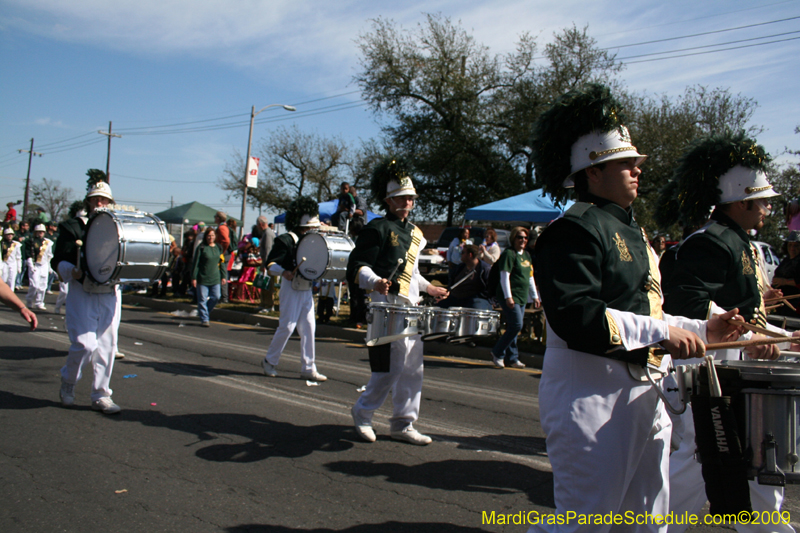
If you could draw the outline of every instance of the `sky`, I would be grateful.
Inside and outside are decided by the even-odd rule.
[[[361,99],[353,78],[359,71],[358,37],[370,31],[373,18],[383,17],[411,31],[425,21],[425,13],[438,13],[457,22],[495,55],[512,52],[519,36],[526,32],[536,37],[541,48],[566,26],[586,27],[600,48],[607,48],[626,64],[620,78],[628,90],[653,95],[680,96],[689,85],[721,87],[759,102],[751,124],[765,127],[758,139],[776,159],[788,164],[797,160],[784,149],[800,149],[796,95],[800,80],[800,0],[686,0],[629,2],[553,0],[436,0],[396,2],[381,0],[290,0],[114,0],[0,0],[0,206],[23,197],[28,165],[31,138],[40,157],[32,158],[30,174],[32,184],[47,178],[72,189],[76,200],[84,195],[88,168],[106,169],[108,139],[97,130],[122,134],[111,142],[110,179],[116,201],[152,213],[196,200],[239,217],[242,200],[228,199],[218,184],[234,152],[246,153],[251,108],[277,104],[297,106],[294,114],[274,106],[256,117],[253,146],[281,125],[326,137],[339,137],[353,145],[378,136],[387,118],[374,116]],[[248,208],[245,223],[249,229],[258,213]]]

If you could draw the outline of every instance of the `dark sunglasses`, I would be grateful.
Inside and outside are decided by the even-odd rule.
[[[517,234],[516,239],[521,239],[528,240],[528,237],[525,235],[518,235]]]

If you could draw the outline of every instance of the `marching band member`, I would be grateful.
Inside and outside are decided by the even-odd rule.
[[[14,230],[11,228],[7,228],[3,231],[2,252],[2,275],[1,277],[7,284],[12,292],[15,290],[17,273],[21,262],[22,252],[22,247],[20,243],[14,239]]]
[[[771,210],[771,200],[778,195],[767,180],[765,172],[770,159],[762,147],[742,133],[729,133],[701,138],[687,148],[673,177],[682,223],[687,227],[701,227],[678,246],[665,289],[665,310],[701,320],[720,310],[738,308],[744,319],[755,325],[789,336],[788,332],[767,323],[763,295],[768,286],[759,264],[759,256],[747,232],[760,229]],[[675,423],[676,433],[674,440],[680,440],[679,448],[670,457],[671,512],[699,514],[707,499],[701,467],[695,458],[695,427],[691,405]],[[780,511],[783,489],[749,481],[749,492],[753,511]],[[749,358],[776,359],[780,352],[778,345],[749,347],[745,353]],[[715,359],[741,359],[741,352],[737,349],[713,351]],[[790,524],[771,524],[770,531],[781,533],[795,532]],[[736,524],[738,532],[760,531],[758,526]],[[685,531],[685,525],[670,526],[669,533]],[[747,490],[742,477],[743,496],[745,500]],[[686,364],[702,362],[690,359]],[[723,482],[730,488],[733,483]]]
[[[738,335],[738,329],[721,320],[735,316],[733,311],[706,323],[663,314],[657,261],[645,234],[634,219],[631,204],[637,196],[642,163],[646,156],[639,154],[625,129],[623,111],[606,86],[592,84],[564,95],[539,117],[533,135],[535,173],[555,199],[564,199],[573,186],[579,200],[545,230],[536,242],[535,270],[547,321],[547,344],[540,387],[540,417],[553,470],[556,513],[576,512],[578,516],[593,514],[667,514],[669,490],[667,473],[670,437],[670,419],[654,387],[643,377],[646,366],[659,380],[671,357],[684,358],[704,353],[704,338],[715,341]],[[567,523],[534,525],[528,531],[609,531],[575,520]],[[666,526],[652,522],[634,527],[638,531],[666,531]],[[657,356],[652,347],[663,346],[670,354]]]
[[[267,259],[267,269],[270,275],[283,277],[279,293],[280,307],[279,323],[262,364],[265,375],[269,377],[276,377],[280,358],[291,334],[296,327],[301,338],[301,377],[308,380],[320,382],[326,381],[327,377],[317,371],[315,363],[315,329],[314,304],[312,292],[312,282],[304,278],[297,272],[299,265],[296,258],[297,245],[301,236],[311,229],[320,227],[318,204],[312,197],[299,197],[290,204],[286,216],[286,225],[288,232],[276,237]]]
[[[388,158],[375,169],[372,179],[373,197],[385,199],[387,216],[373,220],[362,229],[349,258],[347,278],[349,284],[356,284],[368,293],[373,302],[387,302],[417,305],[422,290],[437,298],[447,297],[447,290],[432,285],[420,275],[418,268],[418,254],[425,246],[426,242],[420,229],[407,220],[417,196],[414,186],[402,162]],[[373,442],[377,439],[371,423],[374,412],[384,403],[391,390],[393,398],[393,415],[390,419],[392,438],[418,445],[428,445],[432,439],[418,432],[412,425],[418,419],[423,378],[423,343],[419,334],[383,345],[369,348],[369,360],[372,373],[368,384],[351,411],[357,433],[364,441]]]
[[[113,369],[121,311],[121,290],[119,285],[98,285],[88,277],[84,243],[86,237],[88,217],[98,209],[113,203],[112,191],[106,182],[98,182],[88,192],[85,200],[88,216],[80,216],[61,222],[52,265],[62,280],[68,280],[69,286],[66,304],[66,325],[71,343],[65,365],[61,370],[61,382],[60,395],[62,406],[69,407],[75,403],[74,385],[81,378],[84,365],[91,365],[93,379],[91,397],[91,408],[106,414],[117,414],[121,409],[111,398],[110,380]]]
[[[46,229],[44,224],[37,224],[33,230],[33,235],[25,241],[23,255],[28,268],[29,286],[26,300],[29,307],[34,307],[41,310],[46,310],[44,299],[48,288],[47,284],[50,271],[50,260],[53,255],[53,242],[44,237]]]

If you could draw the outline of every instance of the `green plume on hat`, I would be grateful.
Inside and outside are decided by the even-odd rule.
[[[300,196],[292,201],[287,210],[285,220],[285,224],[288,231],[292,231],[299,225],[303,215],[308,215],[312,217],[319,215],[319,205],[311,196]]]
[[[571,150],[573,145],[580,137],[596,131],[608,132],[623,125],[626,119],[619,103],[614,97],[608,87],[592,82],[579,89],[572,90],[559,97],[546,111],[542,113],[534,126],[532,135],[533,159],[536,181],[558,202],[563,203],[569,195],[562,182],[571,174]]]
[[[765,172],[771,159],[763,147],[741,130],[737,132],[728,131],[699,138],[689,145],[680,158],[672,179],[678,183],[678,200],[681,224],[685,227],[696,227],[705,223],[708,218],[711,207],[717,204],[720,197],[719,178],[732,168],[738,165],[748,168]]]
[[[380,161],[373,171],[370,183],[371,191],[373,198],[381,207],[385,208],[385,203],[382,201],[386,198],[388,183],[394,180],[399,183],[402,178],[411,176],[409,164],[403,158],[396,156],[387,156]]]

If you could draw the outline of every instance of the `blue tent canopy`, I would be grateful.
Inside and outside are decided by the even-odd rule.
[[[332,216],[336,213],[339,201],[337,199],[319,204],[319,212],[320,220],[330,224]],[[274,217],[274,223],[279,224],[284,224],[286,215],[287,214],[283,213]],[[379,218],[381,216],[367,210],[367,222],[369,222],[375,218]]]
[[[559,216],[575,202],[568,200],[564,206],[556,206],[550,195],[544,193],[542,189],[538,189],[483,205],[467,209],[464,220],[485,221],[515,221],[537,223],[548,223]]]

